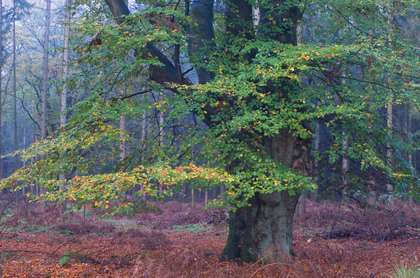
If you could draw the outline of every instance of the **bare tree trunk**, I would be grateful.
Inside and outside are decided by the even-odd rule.
[[[183,183],[181,190],[180,202],[183,203],[185,202],[186,189],[186,185],[184,184]]]
[[[37,194],[37,189],[36,182],[35,180],[31,186],[30,191],[31,189],[31,194],[32,196],[36,196]],[[34,133],[32,133],[31,139],[31,143],[35,143],[36,142],[36,138]],[[34,161],[34,157],[32,156],[30,160],[30,163],[33,163]]]
[[[194,188],[191,188],[191,203],[193,210],[195,207],[195,193]]]
[[[145,146],[147,144],[146,131],[147,124],[146,119],[146,111],[145,111],[142,116],[142,129],[141,136],[143,137],[141,137],[144,142]],[[145,193],[142,197],[142,200],[145,201],[147,200],[147,196]],[[144,185],[140,185],[143,187],[144,187]]]
[[[124,133],[126,129],[126,119],[123,114],[120,118],[120,159],[123,160],[125,159],[126,155],[126,142],[124,137]]]
[[[64,41],[63,61],[62,80],[65,82],[68,76],[69,51],[69,46],[70,24],[70,12],[71,0],[66,0],[66,13],[65,18]],[[67,84],[65,83],[64,82],[61,94],[61,105],[60,109],[61,113],[60,118],[60,127],[64,128],[66,124],[66,116],[65,112],[67,109]]]
[[[13,1],[13,82],[13,94],[14,116],[14,147],[15,153],[18,149],[17,134],[17,101],[16,82],[17,84],[16,77],[16,1]],[[14,168],[16,172],[18,169],[18,158],[17,154],[15,154],[14,159]],[[18,207],[19,196],[18,192],[16,192],[16,204]]]
[[[342,168],[342,201],[345,202],[347,201],[347,192],[348,186],[347,177],[349,170],[349,160],[347,156],[347,154],[349,143],[348,139],[344,131],[343,132],[344,137],[343,142],[343,149]],[[345,72],[341,75],[345,78]],[[342,83],[345,84],[345,79],[343,79]],[[341,105],[341,100],[340,103]]]
[[[393,105],[394,104],[390,103],[387,106],[387,125],[389,129],[391,129],[393,126]],[[393,196],[392,196],[394,189],[394,188],[393,184],[389,183],[386,186],[387,192],[390,196],[389,197],[389,203],[392,207],[394,205]],[[387,151],[386,153],[388,165],[393,163],[393,156],[391,147],[389,143],[388,142],[387,145]],[[388,133],[390,134],[392,132],[391,131]],[[387,142],[391,141],[389,140],[387,140]]]
[[[348,186],[347,177],[349,170],[349,160],[347,157],[348,146],[349,144],[348,139],[346,136],[343,141],[343,149],[344,153],[342,161],[342,167],[343,175],[342,180],[343,178],[342,195],[342,201],[345,202],[347,201],[347,190]]]
[[[306,214],[306,200],[307,194],[306,192],[302,192],[298,202],[298,212],[300,216],[304,216],[302,215]],[[302,44],[303,35],[302,32],[303,32],[301,23],[297,27],[297,41],[298,45]],[[254,16],[256,14],[255,10],[254,12]],[[254,22],[256,20],[255,16],[254,18]],[[258,12],[258,17],[259,15],[259,10]],[[255,22],[254,23],[255,25]]]
[[[307,192],[302,192],[302,194],[300,196],[297,207],[298,207],[298,210],[299,216],[304,216],[302,215],[306,214],[306,200]]]
[[[313,195],[313,201],[318,202],[319,202],[319,187],[318,189],[319,177],[318,171],[319,165],[319,161],[317,160],[315,160],[314,165],[314,169],[315,167],[316,174],[314,178],[315,183],[318,185],[314,194]],[[316,127],[315,138],[314,147],[316,152],[319,152],[320,146],[320,139],[321,125],[318,123]]]
[[[393,129],[393,101],[394,97],[392,91],[389,91],[389,92],[391,96],[391,100],[389,104],[387,106],[387,125],[389,129]],[[390,199],[389,198],[389,203],[392,207],[394,206],[394,202],[393,197],[394,188],[393,184],[389,183],[386,186]],[[389,143],[387,143],[387,160],[388,164],[392,164],[393,162],[393,155],[391,147]],[[391,12],[388,12],[388,22],[391,27],[392,17],[392,16]],[[390,46],[392,46],[392,42],[391,31],[389,34],[389,40]],[[389,131],[389,135],[393,132]],[[390,143],[390,139],[386,141]]]
[[[198,192],[196,195],[196,202],[199,203],[201,199],[202,193],[202,191],[199,187]]]
[[[47,4],[46,11],[46,20],[45,25],[44,42],[43,65],[43,79],[42,83],[41,102],[41,139],[45,139],[47,137],[46,114],[47,104],[48,80],[48,64],[49,52],[48,54],[49,48],[50,15],[51,5],[51,0],[46,0]]]
[[[372,206],[376,206],[377,202],[378,195],[378,191],[376,190],[377,186],[375,178],[374,179],[375,172],[374,172],[370,175],[372,175],[370,182],[371,189],[370,190],[370,196],[368,199],[368,204]],[[370,29],[369,32],[369,36],[372,38],[376,37],[375,36],[375,31],[374,29]]]
[[[46,139],[47,135],[47,124],[46,120],[47,116],[47,108],[48,78],[48,73],[49,39],[50,20],[51,0],[46,0],[47,4],[46,11],[46,20],[45,25],[44,42],[43,65],[43,78],[42,82],[41,101],[41,139]],[[47,191],[44,187],[40,189],[42,195]]]
[[[68,72],[69,52],[68,48],[69,48],[70,23],[70,12],[71,0],[66,0],[66,12],[65,19],[64,40],[63,63],[62,76],[63,86],[60,97],[60,112],[61,110],[60,119],[60,127],[64,130],[66,123],[66,116],[65,112],[67,109],[67,87],[66,80],[68,76]],[[60,183],[60,190],[65,190],[65,176],[63,172],[61,172],[59,177]],[[64,206],[65,208],[65,203]]]
[[[159,111],[158,113],[159,131],[159,141],[160,145],[163,145],[164,143],[164,128],[163,130],[164,117],[163,112]],[[162,195],[163,193],[163,188],[161,184],[159,184],[159,195]]]
[[[372,178],[371,182],[370,180],[370,186],[373,188],[370,191],[370,197],[368,199],[368,204],[372,206],[376,206],[377,200],[377,191],[373,189],[376,187],[376,181]]]
[[[412,108],[410,104],[407,105],[408,109],[407,126],[407,130],[410,134],[411,133],[413,132],[412,125]],[[410,153],[408,158],[410,166],[415,168],[414,165],[414,158],[413,153]],[[413,193],[411,190],[409,197],[409,204],[412,208],[413,204]]]
[[[120,155],[120,161],[123,162],[126,157],[127,153],[126,152],[126,142],[125,137],[126,123],[126,119],[124,115],[121,115],[120,118],[120,139],[119,146],[120,152],[119,157]],[[131,190],[131,195],[134,196],[135,192],[135,188],[136,186],[134,185]],[[127,195],[129,194],[128,192]]]
[[[3,0],[0,0],[0,181],[3,177],[3,160],[1,157],[3,153],[2,131],[2,107],[3,109],[2,100],[2,66],[3,54],[2,56],[3,51],[2,30],[3,25],[2,24],[3,19],[2,16],[3,12],[2,7]]]
[[[220,186],[216,186],[212,188],[212,198],[213,200],[217,198],[218,194],[217,193],[217,189],[221,187]]]

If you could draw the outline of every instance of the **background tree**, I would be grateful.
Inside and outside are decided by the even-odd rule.
[[[63,86],[62,91],[60,95],[60,127],[64,129],[66,124],[67,96],[67,86],[66,82],[68,75],[69,53],[69,47],[70,25],[70,16],[71,0],[66,0],[65,11],[65,18],[64,25],[65,23],[64,31],[64,35],[63,42],[64,40],[63,51],[63,67],[62,74]],[[65,176],[61,172],[59,179],[64,182]],[[63,186],[61,186],[60,190],[64,190]]]
[[[44,43],[43,66],[43,77],[41,97],[41,138],[44,139],[47,137],[47,126],[46,122],[47,116],[47,103],[48,73],[49,65],[48,67],[49,43],[50,17],[51,7],[51,0],[46,0],[46,15],[45,24]]]

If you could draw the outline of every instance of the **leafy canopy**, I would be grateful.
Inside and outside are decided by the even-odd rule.
[[[223,183],[228,184],[226,194],[212,205],[229,205],[233,208],[245,205],[251,196],[286,190],[292,195],[315,187],[307,172],[293,170],[273,160],[264,146],[264,140],[285,131],[303,140],[314,139],[316,124],[329,127],[334,143],[324,151],[312,150],[316,159],[327,159],[332,165],[343,155],[357,162],[361,172],[372,171],[389,179],[395,186],[396,194],[418,194],[419,176],[405,158],[417,148],[413,136],[394,125],[388,127],[384,108],[388,105],[409,104],[412,110],[419,110],[418,39],[408,36],[396,18],[418,18],[418,1],[357,1],[349,0],[329,1],[319,0],[310,2],[299,2],[299,10],[304,12],[299,23],[285,20],[277,25],[281,30],[268,30],[278,33],[294,24],[302,26],[302,42],[297,45],[283,44],[267,35],[266,23],[242,22],[247,28],[235,35],[225,31],[226,19],[219,15],[215,18],[216,38],[207,46],[212,58],[190,55],[190,60],[183,59],[185,66],[205,67],[215,77],[206,84],[155,83],[149,80],[149,68],[163,65],[156,57],[147,54],[146,45],[151,42],[170,58],[178,49],[180,57],[188,57],[188,26],[195,24],[189,16],[185,16],[181,3],[166,2],[154,7],[150,4],[126,17],[123,24],[115,24],[102,1],[76,1],[73,6],[85,5],[79,19],[74,23],[73,50],[78,56],[73,61],[73,75],[66,81],[75,89],[82,87],[89,89],[89,96],[69,110],[73,115],[66,127],[50,137],[21,152],[23,159],[36,159],[1,182],[2,187],[20,188],[35,184],[48,188],[48,193],[35,198],[50,201],[74,201],[77,207],[87,202],[107,209],[110,200],[118,200],[121,205],[115,212],[134,213],[141,204],[125,200],[124,195],[136,185],[142,185],[135,195],[147,195],[155,199],[174,194],[184,182],[206,188]],[[162,127],[156,119],[151,121],[147,135],[140,138],[136,132],[118,130],[118,120],[125,116],[133,125],[164,112],[166,119]],[[132,148],[124,160],[119,159],[121,139]],[[278,9],[271,1],[250,2],[257,8]],[[58,191],[60,172],[66,173],[67,191]],[[395,161],[390,161],[386,154],[387,145],[393,149]],[[194,116],[210,124],[206,129],[200,121],[188,123]],[[343,147],[344,139],[348,140],[349,146]],[[79,175],[73,176],[76,168]]]

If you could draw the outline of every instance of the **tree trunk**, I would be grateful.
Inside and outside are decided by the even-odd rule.
[[[217,189],[221,187],[219,186],[214,186],[212,189],[212,198],[213,200],[217,198],[218,194]]]
[[[69,52],[68,48],[69,46],[70,24],[70,12],[71,0],[66,0],[66,12],[65,19],[64,40],[63,63],[62,76],[63,86],[60,97],[60,128],[64,128],[66,124],[66,116],[65,112],[67,109],[67,84],[65,83],[68,76],[68,72]],[[59,177],[60,183],[60,190],[64,190],[65,186],[64,182],[65,180],[65,176],[63,172],[61,172]],[[65,203],[64,206],[65,208]]]
[[[42,83],[41,102],[41,139],[45,139],[47,137],[46,116],[47,103],[48,79],[48,67],[49,35],[50,16],[51,4],[51,0],[47,0],[46,15],[45,29],[44,38],[44,42],[43,65],[43,79]]]
[[[368,204],[372,206],[376,206],[377,198],[377,191],[375,190],[374,189],[376,186],[376,182],[373,178],[370,182],[370,185],[373,189],[371,190],[370,191],[370,195],[368,199]]]
[[[407,130],[409,133],[413,133],[412,122],[412,108],[410,104],[408,104],[408,117]],[[408,158],[410,166],[411,165],[415,170],[414,164],[413,153],[410,153]],[[413,205],[413,193],[412,188],[409,188],[411,194],[409,196],[409,204],[411,208]],[[411,187],[413,186],[412,184]]]
[[[45,29],[44,38],[44,42],[43,65],[43,78],[42,82],[41,103],[41,139],[45,139],[47,136],[47,108],[48,78],[48,67],[49,35],[50,20],[51,0],[47,0],[46,15]],[[42,187],[40,190],[40,194],[46,193],[46,188]],[[46,201],[44,204],[46,205]]]
[[[343,179],[342,192],[342,202],[345,203],[347,202],[347,191],[348,187],[347,176],[349,172],[349,160],[347,156],[348,148],[349,144],[348,139],[346,136],[343,140],[343,148],[344,154],[342,160],[342,170],[343,174],[342,179]]]
[[[302,193],[299,199],[298,203],[298,207],[297,211],[300,217],[306,214],[306,204],[307,192],[302,192]]]
[[[3,161],[2,157],[1,157],[3,153],[2,136],[2,106],[3,108],[2,101],[2,63],[3,57],[2,52],[3,54],[2,35],[2,18],[3,11],[2,8],[2,0],[0,0],[0,50],[0,181],[3,177]]]
[[[142,114],[142,119],[141,123],[142,129],[141,134],[144,146],[145,148],[147,145],[147,139],[146,134],[147,136],[146,130],[147,126],[146,111]],[[142,200],[145,201],[147,200],[147,196],[145,193],[142,197]],[[144,184],[139,185],[142,187],[144,187]]]
[[[221,260],[233,260],[239,258],[245,262],[252,262],[261,259],[265,262],[270,262],[279,261],[284,254],[294,255],[292,248],[292,240],[293,218],[299,197],[299,194],[291,195],[286,191],[283,191],[270,194],[258,194],[250,200],[250,206],[237,209],[234,213],[230,213],[229,237],[225,248],[222,254]],[[309,154],[310,140],[302,140],[292,135],[287,129],[283,129],[278,136],[265,139],[265,148],[271,158],[280,163],[303,175],[307,175],[309,163]]]
[[[387,106],[387,125],[389,129],[393,129],[393,98],[394,100],[393,92],[390,90],[389,92],[391,96],[391,100],[389,104]],[[394,187],[392,183],[391,182],[386,185],[387,192],[389,195],[389,204],[392,208],[394,205],[394,197],[393,195],[394,191]],[[393,163],[393,153],[390,145],[388,142],[387,146],[387,150],[386,154],[387,158],[387,163],[390,165],[394,164]],[[388,22],[391,26],[392,19],[392,15],[391,12],[388,12]],[[392,40],[391,33],[389,33],[389,43],[391,47],[392,45]],[[389,131],[389,135],[393,132]],[[389,139],[387,142],[391,141]]]
[[[222,254],[221,260],[233,260],[239,258],[245,262],[254,262],[261,259],[265,262],[270,262],[279,261],[284,253],[293,255],[292,244],[292,237],[293,217],[298,199],[299,195],[290,196],[285,190],[268,195],[257,195],[250,200],[251,207],[242,207],[230,213],[229,226],[229,234],[226,246]]]
[[[64,42],[63,61],[62,80],[65,82],[68,76],[68,72],[69,52],[68,48],[69,46],[70,24],[70,12],[71,0],[66,0],[66,12],[65,19]],[[61,100],[60,105],[61,103],[60,112],[61,110],[60,121],[60,127],[62,127],[63,128],[66,124],[66,114],[64,113],[67,109],[67,84],[65,83],[64,82],[61,94]]]
[[[191,188],[191,204],[193,210],[195,207],[195,193],[194,188]]]
[[[16,69],[17,65],[16,64],[16,1],[13,1],[13,9],[14,7],[13,14],[13,104],[14,110],[13,108],[14,122],[14,149],[15,153],[18,149],[17,136],[17,92],[16,83],[17,85]],[[18,167],[17,155],[14,156],[15,166],[15,171],[17,171]]]
[[[389,103],[387,107],[387,125],[389,129],[391,129],[393,125],[393,104],[391,103]],[[387,192],[388,195],[389,193],[389,203],[391,206],[391,208],[394,204],[393,198],[392,193],[393,195],[394,188],[393,184],[389,182],[386,186]],[[393,163],[393,156],[391,147],[389,143],[387,143],[387,151],[386,153],[388,165]],[[391,134],[391,132],[388,133]]]
[[[16,59],[16,1],[13,1],[13,101],[14,113],[13,111],[14,117],[14,149],[15,153],[18,149],[17,132],[17,93],[16,82],[17,84],[16,75],[16,66],[17,68]],[[16,153],[14,156],[14,170],[17,171],[18,169],[18,156]],[[16,191],[16,206],[18,206],[19,200],[19,193],[20,192]]]
[[[315,141],[314,145],[315,151],[319,153],[320,147],[320,140],[321,126],[318,122],[316,129],[315,136]],[[314,180],[317,185],[319,186],[319,160],[315,160],[314,165],[314,166],[316,173]],[[313,196],[312,200],[318,203],[319,201],[319,187],[317,187],[315,193],[311,196]]]
[[[120,118],[120,157],[121,161],[125,159],[126,155],[126,142],[124,136],[124,135],[126,128],[126,119],[123,114]]]
[[[163,146],[164,142],[164,130],[163,126],[164,122],[164,115],[162,111],[158,111],[158,117],[159,135],[159,146]],[[159,184],[159,189],[158,187],[159,193],[159,195],[162,196],[163,194],[163,188],[162,184]]]
[[[305,213],[306,215],[306,204],[307,192],[302,192],[298,202],[298,212],[300,216],[303,216]],[[300,45],[303,43],[303,29],[301,24],[300,23],[297,27],[297,44]],[[299,77],[302,78],[302,74],[300,74]],[[258,15],[259,17],[259,14]]]

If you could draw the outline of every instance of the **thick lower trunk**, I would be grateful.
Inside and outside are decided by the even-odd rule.
[[[252,198],[250,207],[245,207],[238,209],[230,214],[230,225],[228,241],[221,258],[223,260],[230,260],[239,259],[244,262],[254,262],[260,260],[267,262],[279,261],[285,254],[293,255],[292,244],[292,237],[293,217],[299,195],[290,196],[285,190],[268,195],[259,195]]]
[[[230,223],[229,236],[225,249],[222,254],[221,260],[234,260],[239,259],[245,262],[254,262],[260,260],[267,262],[273,262],[281,260],[284,254],[293,255],[292,244],[292,240],[293,218],[300,194],[291,195],[286,191],[280,191],[269,194],[257,194],[250,201],[250,206],[240,208],[235,211],[230,213]],[[274,160],[284,165],[303,175],[307,174],[308,168],[310,140],[303,140],[294,136],[286,129],[281,131],[278,135],[265,140],[265,144],[266,150]]]

